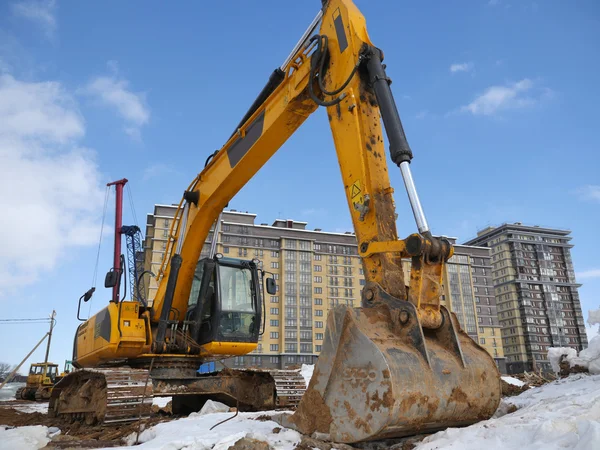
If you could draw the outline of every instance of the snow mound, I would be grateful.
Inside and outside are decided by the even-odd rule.
[[[577,365],[588,369],[591,374],[600,374],[600,336],[595,336],[589,343],[587,348],[580,351],[578,356],[576,349],[568,347],[553,347],[548,350],[548,358],[554,371],[557,373],[560,371],[559,363],[562,356],[565,355],[565,359],[569,364],[571,368]]]
[[[524,382],[516,378],[508,376],[502,376],[501,378],[507,383],[515,386],[520,387],[524,386],[525,384]]]
[[[314,365],[312,365],[302,364],[302,366],[300,370],[301,375],[304,377],[306,384],[307,388],[309,384],[311,379],[314,372]]]
[[[574,348],[568,347],[550,347],[547,355],[552,368],[555,373],[561,372],[560,371],[559,363],[563,354],[570,365],[572,360],[577,357],[577,352]]]
[[[577,374],[527,391],[518,396],[503,400],[499,410],[508,411],[509,404],[516,406],[517,410],[465,428],[450,428],[428,437],[416,446],[414,450],[451,449],[478,450],[482,448],[489,450],[543,450],[555,450],[567,448],[580,450],[595,449],[600,441],[600,375]]]
[[[0,450],[13,450],[17,449],[21,450],[38,449],[45,447],[50,440],[48,436],[48,428],[45,426],[38,425],[34,426],[27,426],[15,428],[0,426]]]
[[[153,400],[153,405],[155,405],[161,408],[162,408],[166,407],[170,400],[171,402],[172,398],[173,397],[154,397]]]
[[[217,413],[202,415],[191,415],[187,418],[162,423],[143,431],[140,435],[140,445],[135,445],[136,432],[127,438],[127,447],[119,447],[133,450],[181,450],[185,449],[204,450],[226,450],[242,438],[246,437],[266,442],[275,450],[291,450],[301,441],[301,435],[295,431],[283,428],[273,421],[261,421],[253,419],[265,414],[275,414],[275,411],[256,413],[239,413],[237,417],[232,418],[234,413]],[[214,425],[228,418],[232,419],[210,430]]]
[[[210,414],[228,412],[230,407],[220,402],[209,400],[207,400],[205,404],[204,404],[199,412],[190,414],[189,418],[190,417],[195,417]]]

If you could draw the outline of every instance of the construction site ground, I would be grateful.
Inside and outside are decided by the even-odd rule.
[[[143,450],[156,449],[243,450],[247,449],[278,450],[338,449],[347,450],[358,448],[365,450],[428,450],[449,448],[484,449],[488,450],[533,448],[533,444],[543,444],[545,449],[564,448],[592,449],[595,441],[600,443],[600,375],[574,374],[565,379],[555,379],[530,373],[503,378],[503,400],[494,418],[463,428],[452,428],[429,435],[422,435],[383,442],[349,445],[329,443],[321,436],[301,436],[297,432],[281,427],[272,419],[282,411],[271,411],[260,413],[241,413],[234,418],[235,412],[228,408],[210,411],[206,414],[193,413],[185,417],[171,416],[168,399],[156,399],[152,416],[142,422],[139,445],[134,445],[138,427],[138,422],[118,425],[92,426],[76,423],[68,423],[46,416],[47,404],[14,400],[0,401],[0,449],[68,449],[124,447]]]

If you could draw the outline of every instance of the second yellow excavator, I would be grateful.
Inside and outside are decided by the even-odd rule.
[[[146,406],[144,398],[154,395],[174,395],[174,400],[191,403],[207,396],[234,399],[247,408],[271,408],[276,404],[277,390],[272,374],[256,370],[223,372],[218,376],[196,376],[198,364],[254,351],[264,324],[263,290],[275,292],[275,280],[250,261],[214,256],[198,260],[208,234],[226,205],[319,106],[326,108],[366,280],[360,309],[340,305],[329,311],[324,343],[310,383],[294,414],[284,417],[281,422],[306,434],[327,433],[333,441],[349,443],[395,437],[473,423],[491,417],[500,402],[500,375],[491,356],[462,331],[456,317],[440,304],[443,267],[454,251],[449,241],[431,235],[409,168],[412,158],[383,63],[383,52],[371,43],[364,18],[351,0],[326,0],[316,17],[283,64],[275,72],[223,147],[212,155],[185,192],[180,203],[161,271],[156,275],[160,285],[152,307],[141,298],[124,301],[119,299],[120,252],[115,252],[115,264],[104,285],[116,289],[108,306],[78,327],[75,338],[73,364],[78,368],[55,386],[49,413],[88,421],[105,420],[113,412],[112,420],[131,420]],[[388,140],[391,159],[400,169],[419,231],[403,240],[397,239],[396,216],[384,145],[384,128]],[[405,283],[401,260],[411,258],[410,281]]]

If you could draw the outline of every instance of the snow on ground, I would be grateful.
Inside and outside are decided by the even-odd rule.
[[[14,400],[16,391],[21,387],[25,386],[25,383],[15,382],[16,383],[8,383],[0,389],[0,401],[7,401]]]
[[[520,387],[524,386],[525,384],[524,382],[516,378],[508,376],[502,376],[501,378],[507,383],[515,386]]]
[[[482,448],[489,450],[508,450],[512,449],[545,450],[562,449],[591,450],[600,448],[600,375],[591,376],[578,374],[527,391],[517,396],[502,400],[501,408],[505,411],[508,403],[519,408],[515,412],[475,424],[465,428],[450,428],[432,435],[416,446],[415,450],[451,449],[478,450]]]
[[[302,364],[302,368],[300,370],[301,375],[304,377],[307,386],[307,388],[312,377],[314,370],[314,365],[310,365]]]
[[[233,417],[235,413],[218,413],[202,415],[194,414],[187,418],[161,423],[140,433],[140,445],[134,445],[136,436],[132,434],[128,439],[128,443],[132,447],[122,447],[134,450],[180,450],[184,449],[205,450],[226,450],[240,439],[246,437],[268,442],[274,450],[291,450],[301,441],[301,435],[294,430],[282,429],[277,433],[272,431],[280,427],[275,421],[259,421],[251,419],[264,414],[276,414],[273,412],[249,413],[241,413],[236,417],[210,430],[211,427],[224,420]]]
[[[48,428],[45,426],[38,425],[36,426],[27,426],[15,428],[0,426],[0,450],[18,450],[40,449],[46,446],[46,444],[50,441]]]
[[[48,413],[48,402],[36,402],[30,401],[32,402],[20,402],[13,404],[7,403],[2,406],[8,406],[19,411],[27,413],[35,413],[33,412]]]
[[[172,397],[153,397],[153,405],[157,405],[158,407],[163,408],[168,404],[168,402],[172,400]]]

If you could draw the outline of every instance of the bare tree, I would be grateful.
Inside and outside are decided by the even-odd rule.
[[[13,370],[13,366],[11,364],[3,362],[0,362],[0,380],[4,380],[11,372]]]

